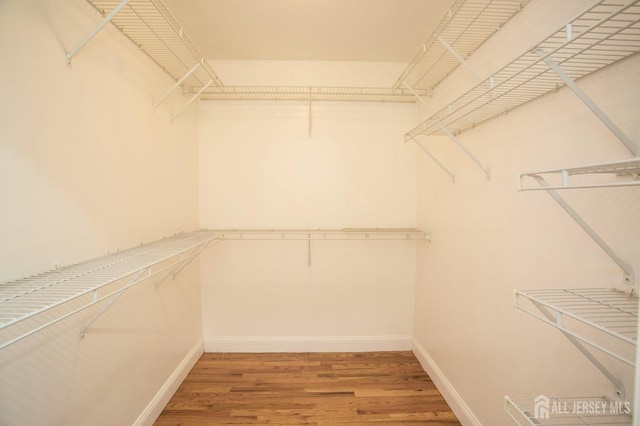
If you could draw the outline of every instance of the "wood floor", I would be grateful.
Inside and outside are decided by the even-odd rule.
[[[157,420],[156,425],[244,425],[267,424],[310,425],[447,425],[461,425],[411,352],[374,352],[368,353],[241,354],[229,354],[205,353],[195,366]]]

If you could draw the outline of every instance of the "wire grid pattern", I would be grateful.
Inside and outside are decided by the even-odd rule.
[[[0,330],[57,306],[93,292],[110,284],[195,248],[217,237],[213,232],[196,232],[180,235],[95,259],[11,282],[0,284]]]
[[[393,87],[398,88],[405,83],[415,88],[434,88],[459,65],[459,61],[453,56],[439,40],[439,36],[461,56],[465,58],[469,56],[529,2],[529,0],[456,0],[418,52],[405,69]]]
[[[255,229],[213,229],[207,231],[223,235],[223,239],[238,240],[306,240],[310,239],[315,240],[424,240],[429,238],[429,234],[422,230],[415,228],[353,228],[331,229]]]
[[[111,22],[125,35],[130,39],[168,74],[176,81],[183,77],[191,69],[196,65],[201,64],[199,68],[184,81],[187,86],[202,86],[211,81],[218,86],[223,86],[221,81],[185,32],[161,0],[131,0],[124,8],[114,16]],[[103,15],[107,14],[119,4],[120,0],[86,0],[91,4]]]
[[[526,173],[521,176],[526,176],[551,173],[561,173],[565,172],[569,175],[605,174],[628,175],[640,174],[640,158],[632,158],[634,159],[592,165],[544,171]]]
[[[505,411],[519,425],[552,425],[575,426],[597,426],[632,425],[632,416],[627,412],[630,408],[625,402],[613,401],[603,397],[549,397],[548,406],[545,400],[545,408],[549,408],[549,418],[544,418],[540,415],[536,416],[536,406],[540,407],[540,402],[536,403],[536,399],[528,398],[520,398],[514,399],[507,397]]]
[[[624,292],[611,289],[545,289],[543,290],[516,290],[516,295],[525,297],[533,302],[540,303],[548,308],[595,328],[630,344],[636,345],[636,339],[638,315],[638,297]]]
[[[423,122],[407,133],[405,137],[410,138],[420,135],[443,134],[439,125],[443,125],[456,134],[473,127],[562,86],[563,82],[545,63],[536,51],[544,52],[545,57],[551,58],[574,80],[582,77],[640,51],[640,1],[602,0],[585,11],[571,22],[572,31],[568,31],[566,26],[556,32],[540,44],[532,51],[524,54]],[[568,40],[568,32],[572,32],[572,38]]]
[[[417,100],[416,96],[426,96],[428,91],[421,89],[415,90],[415,94],[407,89],[377,88],[369,87],[313,87],[291,86],[227,86],[223,87],[209,87],[200,96],[200,100],[253,100],[276,101],[345,101],[368,102],[388,102],[415,103]],[[192,88],[191,91],[197,92],[200,88]]]

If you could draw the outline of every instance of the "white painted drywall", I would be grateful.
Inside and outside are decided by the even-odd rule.
[[[0,2],[0,51],[3,58],[0,85],[0,249],[2,282],[106,254],[197,227],[197,107],[191,107],[172,124],[170,116],[186,98],[176,92],[154,112],[151,103],[172,85],[173,81],[112,26],[108,26],[73,59],[71,67],[66,66],[65,53],[98,23],[101,17],[85,0],[9,0]],[[127,292],[89,331],[82,342],[78,332],[94,311],[90,310],[3,351],[0,355],[0,423],[8,425],[47,424],[132,424],[183,359],[201,339],[199,271],[197,261],[175,280],[166,282],[157,291],[150,282]]]
[[[415,105],[316,102],[312,106],[312,135],[308,133],[308,104],[304,102],[207,102],[200,105],[199,118],[200,223],[202,228],[331,228],[354,227],[414,227],[416,211],[416,152],[402,142],[402,132],[418,119]],[[389,347],[399,338],[406,349],[411,334],[416,242],[313,242],[312,247],[312,266],[308,267],[306,242],[227,242],[212,249],[203,259],[203,331],[208,350],[225,350],[239,347],[231,342],[254,342],[254,350],[313,350],[345,349],[344,340],[353,342],[349,348]],[[301,64],[288,70],[309,85],[324,79],[323,69],[339,70],[343,79],[353,78],[353,67],[325,64],[315,68]],[[277,64],[253,63],[253,73],[271,81],[290,78]],[[392,84],[397,67],[371,65],[364,74]],[[247,64],[239,63],[238,70],[248,70]]]
[[[456,173],[455,185],[425,155],[419,158],[418,189],[418,224],[433,231],[433,243],[418,249],[414,337],[476,417],[485,425],[512,425],[504,412],[504,396],[534,397],[540,394],[578,396],[608,394],[614,389],[559,332],[513,307],[513,289],[611,287],[622,283],[622,272],[546,193],[516,191],[517,174],[523,172],[630,158],[630,153],[566,87],[460,135],[460,139],[491,169],[491,178],[488,182],[480,169],[446,138],[432,137],[423,139],[440,159]],[[567,200],[636,271],[640,271],[640,192],[635,188],[564,191]],[[640,86],[640,59],[638,55],[581,80],[579,84],[631,139],[640,144]],[[536,32],[541,25],[558,26],[589,2],[563,2],[563,11],[556,1],[536,0],[472,57],[481,75],[489,76],[495,66],[490,59],[519,46],[520,50],[535,45]],[[437,91],[429,106],[446,105],[454,95],[474,83],[459,69]],[[634,371],[603,355],[602,359],[625,383],[630,401]]]

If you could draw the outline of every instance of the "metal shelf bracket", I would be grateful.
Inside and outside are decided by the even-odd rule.
[[[438,123],[438,127],[461,149],[462,149],[467,156],[479,167],[482,169],[488,179],[490,178],[490,174],[488,169],[479,161],[475,155],[470,152],[461,141],[446,128],[442,123]]]
[[[537,309],[551,322],[556,322],[556,326],[571,343],[614,385],[617,397],[624,399],[626,395],[624,384],[609,371],[580,341],[569,332],[565,330],[562,324],[563,317],[561,312],[557,312],[555,316],[543,305],[537,302],[533,302]],[[515,305],[519,308],[518,300]]]
[[[156,101],[155,101],[153,105],[153,109],[156,109],[165,98],[178,87],[192,74],[205,62],[203,58],[201,61],[194,66],[182,77],[166,92]]]
[[[583,219],[566,201],[559,193],[552,189],[548,189],[547,192],[556,202],[606,253],[624,272],[624,276],[623,283],[628,286],[635,287],[635,274],[631,266],[619,257],[614,251]],[[530,176],[542,187],[548,187],[550,186],[546,180],[542,177],[537,175]]]
[[[404,141],[410,140],[412,141],[428,156],[449,176],[452,181],[452,183],[455,183],[455,175],[448,170],[442,163],[415,138],[415,136],[412,136],[407,139]]]
[[[174,113],[172,117],[172,121],[173,121],[181,114],[184,109],[196,99],[200,96],[200,94],[206,90],[213,82],[213,80],[208,80],[210,81],[206,84],[194,95],[184,104]]]
[[[535,52],[549,67],[576,95],[614,134],[626,147],[630,152],[636,156],[640,156],[640,147],[636,146],[615,124],[579,86],[575,82],[570,76],[566,74],[558,64],[542,49],[536,49]],[[567,27],[567,39],[571,36],[570,24]]]
[[[447,43],[441,36],[437,36],[437,40],[446,48],[449,53],[457,59],[478,82],[481,82],[482,80],[480,77],[469,65],[457,52],[454,48]]]
[[[128,4],[130,0],[122,0],[111,12],[104,17],[100,23],[71,50],[66,54],[66,58],[69,65],[71,64],[71,61],[74,56],[90,41],[111,21],[116,14]]]

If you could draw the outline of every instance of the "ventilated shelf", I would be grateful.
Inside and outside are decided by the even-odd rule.
[[[389,102],[414,103],[418,100],[412,91],[404,88],[396,89],[389,88],[353,87],[315,87],[259,86],[226,86],[224,87],[210,87],[204,90],[200,96],[200,100],[248,100],[271,101],[344,101],[367,102]],[[427,94],[426,90],[417,89],[416,94],[423,97]],[[200,89],[194,87],[191,91],[196,92]]]
[[[468,57],[480,46],[527,4],[529,0],[456,0],[401,75],[393,87],[398,88],[406,84],[412,87],[428,89],[436,86],[461,63],[455,55],[463,59]]]
[[[596,3],[530,51],[524,54],[424,121],[406,134],[405,138],[410,139],[418,135],[446,134],[443,127],[453,134],[457,134],[561,87],[565,82],[545,61],[550,60],[558,64],[569,78],[576,80],[640,51],[640,1],[603,0]]]
[[[640,185],[640,158],[633,158],[633,159],[592,165],[568,168],[525,173],[519,175],[519,189],[524,191],[531,190],[540,190],[561,189],[584,188],[612,187],[621,186],[636,186]],[[558,182],[553,182],[547,186],[537,186],[533,187],[525,186],[526,177],[534,178],[546,175],[553,176]],[[591,179],[588,181],[581,181],[572,177],[574,176],[587,178]],[[601,181],[604,175],[610,176],[605,181]]]
[[[14,343],[89,307],[119,295],[125,290],[143,281],[160,274],[171,275],[180,271],[182,267],[202,250],[220,238],[218,234],[211,232],[196,232],[183,234],[115,253],[96,259],[10,282],[0,284],[0,331],[47,312],[47,322],[25,331],[21,329],[20,334],[0,342],[1,349]],[[71,305],[71,309],[63,309]],[[52,320],[50,312],[54,312]]]
[[[214,229],[208,231],[222,235],[222,239],[229,240],[339,240],[430,240],[430,234],[422,230],[414,228],[342,228],[340,229]]]
[[[113,24],[176,81],[188,76],[183,82],[186,87],[203,86],[209,84],[219,86],[223,84],[185,32],[161,0],[131,0],[127,1],[111,0],[86,0],[92,5],[103,15],[107,15],[113,11],[118,10],[111,20]]]
[[[625,401],[612,400],[604,397],[549,397],[541,395],[536,398],[515,398],[506,397],[505,411],[517,425],[529,425],[536,426],[540,425],[585,426],[603,426],[632,425],[631,404]]]
[[[601,343],[601,336],[607,336],[618,342],[614,346],[618,347],[620,342],[630,348],[636,347],[638,314],[638,296],[633,294],[612,289],[542,289],[540,290],[515,290],[515,305],[519,309],[603,352],[631,366],[635,366],[635,361],[617,352]]]

